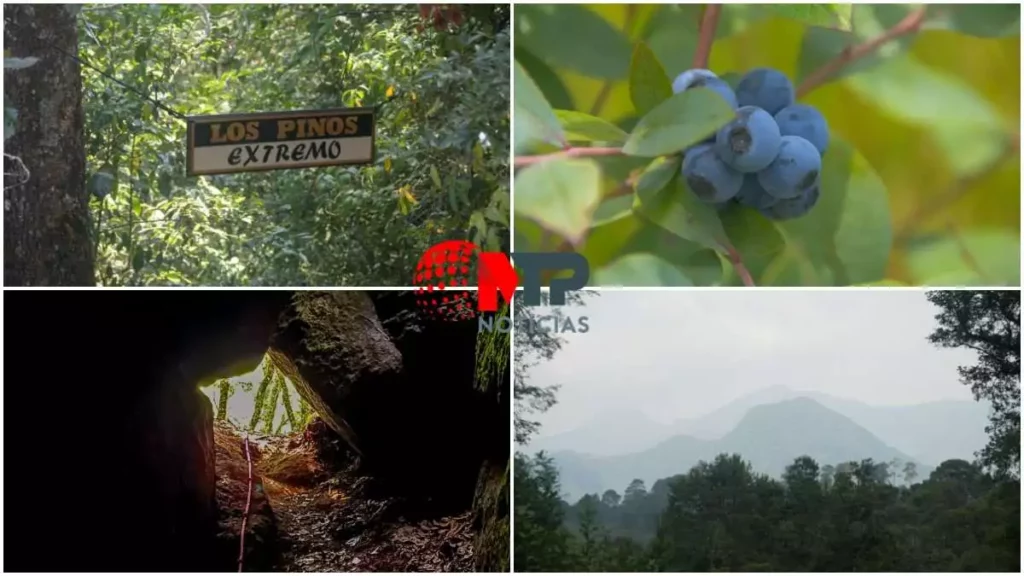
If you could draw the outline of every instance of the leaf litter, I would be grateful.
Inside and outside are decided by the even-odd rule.
[[[373,478],[360,474],[357,462],[320,420],[314,420],[303,433],[287,436],[249,435],[256,473],[252,512],[247,527],[245,571],[289,572],[473,572],[473,530],[471,510],[456,516],[412,520],[406,517],[407,503],[401,498],[371,498]],[[245,466],[243,436],[229,425],[220,422],[216,423],[218,501],[221,517],[221,537],[225,542],[225,556],[232,545],[236,556],[247,481],[240,471]]]

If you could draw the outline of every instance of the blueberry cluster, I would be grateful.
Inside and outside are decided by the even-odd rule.
[[[795,102],[795,91],[792,82],[781,72],[768,68],[759,68],[750,71],[741,78],[734,91],[729,84],[708,70],[694,69],[682,73],[673,82],[673,92],[677,93],[696,87],[704,87],[715,91],[736,109],[736,118],[706,140],[686,150],[682,166],[682,174],[690,188],[701,201],[723,208],[731,200],[750,207],[773,220],[792,219],[806,214],[818,201],[822,157],[829,145],[829,128],[822,114],[812,106]]]

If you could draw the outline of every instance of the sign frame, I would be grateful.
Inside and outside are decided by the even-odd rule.
[[[376,160],[376,127],[377,111],[376,107],[356,107],[274,112],[244,113],[217,115],[200,115],[187,117],[186,154],[186,176],[218,175],[285,170],[337,166],[372,165]],[[262,166],[247,168],[195,171],[194,166],[195,148],[195,128],[197,124],[207,124],[217,122],[258,121],[317,117],[339,115],[369,115],[371,130],[370,156],[368,160],[339,161],[333,160],[319,161],[298,166]],[[245,141],[237,144],[244,145]]]

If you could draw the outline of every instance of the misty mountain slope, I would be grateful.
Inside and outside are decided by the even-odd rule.
[[[989,404],[985,402],[965,401],[937,401],[917,405],[881,407],[824,395],[817,399],[821,404],[846,416],[869,430],[888,444],[931,466],[936,466],[949,459],[959,459],[972,460],[975,452],[980,451],[986,444],[988,439],[985,428],[988,423]]]
[[[740,397],[707,414],[694,418],[677,420],[672,426],[674,433],[688,435],[706,439],[719,439],[736,427],[750,409],[758,405],[774,403],[795,398],[801,396],[810,396],[812,393],[803,393],[781,385],[775,385]]]
[[[700,460],[709,460],[722,453],[737,453],[752,464],[755,471],[778,477],[794,459],[802,455],[809,455],[822,465],[873,458],[877,461],[889,461],[895,457],[903,461],[913,461],[910,456],[888,445],[870,432],[850,419],[810,398],[804,397],[751,408],[735,428],[718,440],[708,440],[686,436],[676,436],[649,449],[633,454],[611,457],[594,457],[573,453],[561,452],[552,454],[561,473],[562,491],[572,502],[586,493],[599,493],[611,488],[621,493],[633,478],[642,478],[649,487],[659,479],[686,472]],[[931,470],[919,464],[919,474],[924,478]]]
[[[965,400],[939,401],[907,406],[875,406],[818,392],[800,391],[783,386],[773,386],[739,398],[708,414],[697,418],[677,421],[672,427],[675,433],[710,439],[721,438],[738,425],[747,413],[756,406],[804,397],[811,398],[826,407],[845,416],[868,430],[884,442],[923,463],[934,466],[946,460],[956,458],[970,460],[987,442],[985,427],[988,421],[988,403]]]
[[[639,410],[624,410],[601,413],[582,426],[566,432],[536,438],[530,444],[529,448],[531,452],[545,451],[551,453],[558,451],[572,451],[595,456],[610,456],[633,453],[646,449],[673,435],[672,428],[649,418]]]
[[[914,460],[910,456],[888,445],[869,431],[852,420],[810,398],[802,397],[752,408],[738,425],[718,442],[719,452],[738,453],[751,463],[755,470],[777,477],[781,476],[787,466],[799,455],[810,455],[821,465],[831,464],[872,458],[876,461],[889,461],[896,458],[904,462]]]
[[[708,459],[714,456],[715,442],[684,436],[674,436],[646,450],[631,454],[612,456],[599,456],[587,455],[572,451],[552,452],[552,456],[560,473],[561,493],[570,495],[570,502],[588,493],[601,493],[610,488],[622,493],[627,485],[635,478],[642,478],[650,489],[655,480],[686,471],[694,464],[702,459]]]

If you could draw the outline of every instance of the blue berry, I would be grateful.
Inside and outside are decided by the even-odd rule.
[[[714,152],[713,146],[709,144],[701,144],[690,149],[685,155],[681,170],[683,178],[696,197],[705,203],[714,204],[726,202],[736,196],[743,183],[743,175],[729,168]]]
[[[716,78],[715,79],[699,80],[690,88],[697,87],[703,87],[711,89],[717,93],[735,110],[738,106],[738,100],[732,88],[723,80]]]
[[[744,75],[738,84],[735,92],[739,106],[757,106],[774,115],[784,108],[792,104],[795,99],[795,90],[791,81],[782,73],[776,70],[768,68],[757,68]]]
[[[778,155],[770,165],[758,174],[758,181],[768,193],[778,199],[788,199],[797,197],[816,186],[820,180],[821,156],[817,149],[807,140],[798,136],[782,136]]]
[[[717,132],[715,146],[716,152],[724,162],[739,172],[750,173],[757,172],[767,167],[775,158],[778,153],[781,140],[779,128],[772,116],[762,109],[752,106],[745,106],[738,109],[736,118]]]
[[[815,108],[809,105],[796,103],[782,109],[774,117],[783,136],[799,136],[811,142],[818,150],[823,156],[828,147],[830,136],[827,122],[821,113]]]
[[[820,195],[820,186],[816,185],[795,198],[780,200],[768,207],[759,211],[766,217],[773,220],[788,220],[800,217],[808,213],[815,205],[819,199]]]
[[[672,86],[673,94],[677,94],[686,90],[699,80],[704,80],[715,79],[718,77],[713,72],[703,69],[690,69],[678,75],[673,81]]]
[[[739,203],[757,210],[762,211],[770,207],[779,201],[771,195],[766,192],[759,182],[756,174],[746,174],[741,188],[735,199]]]
[[[673,93],[677,94],[684,91],[692,88],[703,87],[713,90],[717,93],[734,109],[738,107],[736,95],[727,82],[719,78],[711,71],[700,69],[692,69],[684,72],[677,76],[672,85]]]

